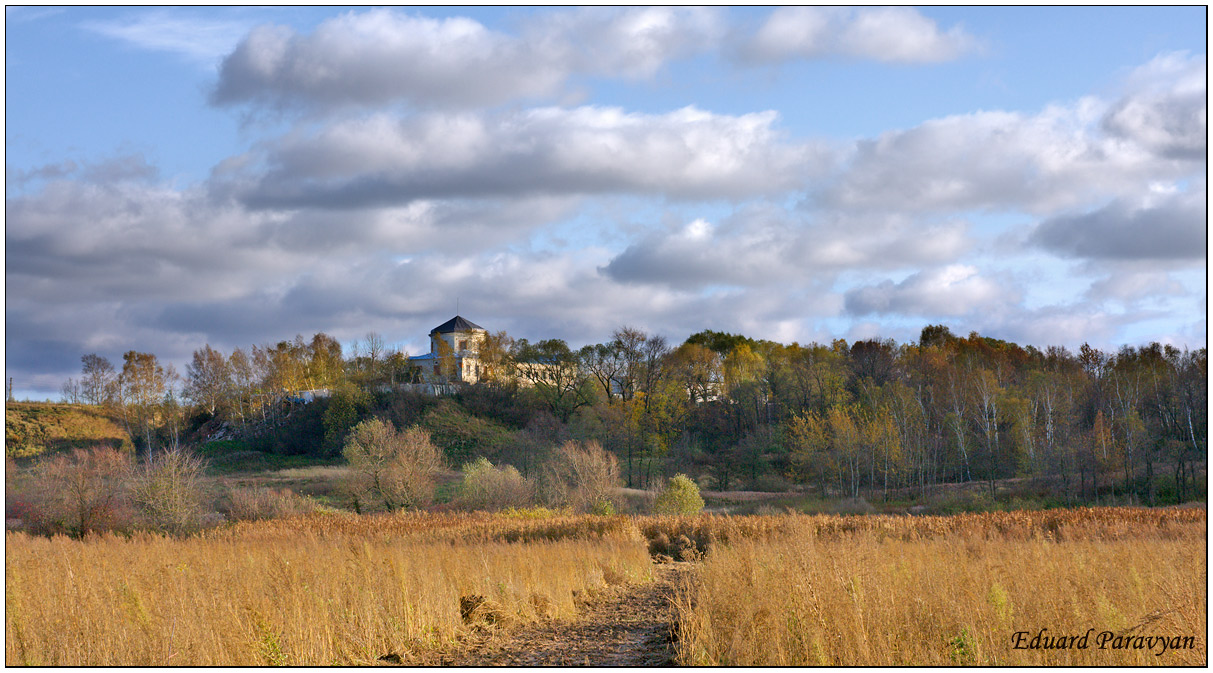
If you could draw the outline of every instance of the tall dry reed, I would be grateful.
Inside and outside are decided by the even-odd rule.
[[[789,522],[789,534],[771,542],[742,538],[713,548],[696,580],[682,589],[677,597],[680,663],[704,665],[1190,665],[1206,663],[1206,525],[1204,511],[1114,510],[1067,511],[925,518],[871,517],[798,517]],[[1194,637],[1192,649],[1133,648],[1134,640],[1127,649],[1100,648],[1096,638],[1104,630],[1114,635]],[[1015,632],[1027,632],[1020,644],[1027,645],[1044,628],[1044,637],[1093,634],[1065,649],[1015,649]]]
[[[363,520],[341,517],[330,527],[312,525],[326,517],[315,516],[283,521],[249,523],[184,540],[143,534],[129,539],[108,535],[76,540],[65,537],[39,538],[13,532],[6,535],[5,662],[9,665],[95,666],[100,665],[361,665],[394,653],[404,659],[448,646],[464,626],[460,611],[460,597],[479,595],[494,604],[499,621],[524,621],[573,613],[575,592],[593,592],[609,581],[647,579],[650,566],[643,542],[633,529],[605,533],[560,529],[563,535],[537,536],[523,544],[496,540],[470,523],[486,519],[454,517],[378,517],[380,522],[449,524],[446,538],[430,541],[419,535],[391,535],[357,524]],[[497,534],[531,530],[527,522],[512,530],[507,523],[497,524]]]

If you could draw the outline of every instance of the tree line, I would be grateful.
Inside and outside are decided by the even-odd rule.
[[[720,489],[802,483],[830,496],[887,498],[924,493],[943,483],[982,482],[992,490],[997,480],[1026,476],[1044,480],[1069,501],[1088,501],[1111,491],[1146,502],[1186,500],[1204,492],[1202,472],[1207,455],[1207,354],[1155,343],[1105,352],[1085,344],[1076,353],[1059,346],[1039,349],[932,325],[923,329],[917,342],[902,344],[886,339],[788,345],[705,329],[674,346],[663,337],[624,325],[603,342],[574,349],[558,338],[532,342],[497,331],[480,344],[481,383],[461,388],[467,399],[491,400],[496,410],[465,403],[463,413],[481,425],[462,450],[469,459],[500,434],[521,433],[544,417],[560,431],[548,434],[595,440],[618,457],[626,484],[641,488],[678,472],[701,476]],[[397,384],[419,381],[419,370],[372,333],[346,355],[337,341],[322,333],[226,354],[206,346],[196,351],[183,376],[159,364],[153,354],[127,352],[120,371],[95,354],[85,355],[80,379],[64,387],[86,403],[119,405],[132,433],[147,450],[180,442],[183,432],[205,421],[219,422],[236,434],[256,432],[289,416],[299,391],[329,388],[333,397],[323,401],[328,445],[341,447],[345,435],[368,411],[367,395],[391,395]],[[439,371],[456,380],[452,354],[439,354]]]

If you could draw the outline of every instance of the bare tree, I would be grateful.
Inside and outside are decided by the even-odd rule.
[[[583,445],[575,441],[569,441],[560,447],[546,469],[540,474],[540,491],[551,505],[568,506],[579,512],[602,512],[615,510],[618,488],[621,482],[618,461],[615,456],[606,451],[594,440]]]
[[[354,499],[355,507],[360,510],[363,503],[379,502],[389,511],[405,507],[426,506],[433,498],[434,477],[444,466],[441,454],[431,443],[429,433],[415,426],[398,433],[391,423],[377,418],[373,418],[360,423],[351,430],[342,452],[351,467],[351,475],[345,486]]]
[[[109,447],[97,447],[90,449],[75,449],[69,454],[59,454],[40,463],[35,470],[32,496],[41,506],[40,514],[47,532],[54,532],[56,528],[77,535],[123,527],[126,522],[124,501],[131,474],[131,464],[129,455]]]

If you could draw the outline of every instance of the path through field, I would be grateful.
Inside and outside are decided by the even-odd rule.
[[[654,565],[654,582],[620,586],[581,605],[578,614],[573,619],[555,620],[522,626],[503,633],[486,635],[466,641],[460,650],[443,655],[440,663],[444,665],[469,666],[541,666],[580,665],[603,666],[666,666],[674,664],[674,648],[670,640],[670,630],[673,617],[670,600],[675,584],[691,567],[691,563],[669,563]]]

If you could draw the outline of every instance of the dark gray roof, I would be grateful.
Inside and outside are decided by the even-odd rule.
[[[464,332],[474,330],[483,330],[485,329],[457,315],[453,318],[432,330],[430,334],[437,333],[444,334],[442,333]]]

